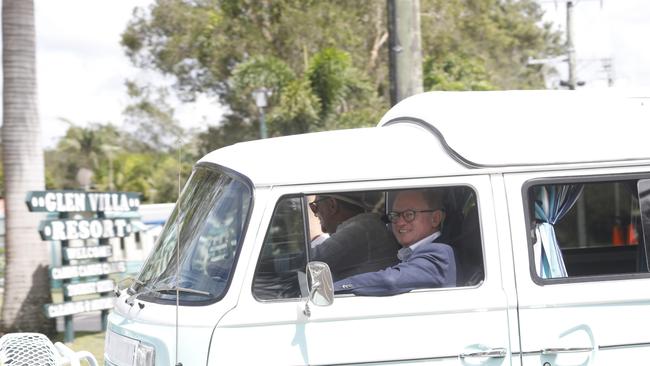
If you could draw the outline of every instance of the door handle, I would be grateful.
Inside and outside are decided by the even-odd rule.
[[[504,358],[508,351],[504,348],[494,348],[482,351],[465,353],[461,353],[458,358]]]
[[[548,354],[572,353],[592,352],[594,348],[590,347],[559,347],[555,348],[546,348],[541,350],[541,354],[547,355]]]

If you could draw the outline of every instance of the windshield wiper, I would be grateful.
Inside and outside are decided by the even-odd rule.
[[[145,284],[146,283],[139,280],[132,276],[127,276],[116,283],[114,287],[114,292],[117,297],[121,296],[121,291],[126,288],[129,295],[131,295],[131,292],[135,292],[132,288],[135,283],[139,286],[144,286]],[[132,281],[131,285],[128,286],[124,288],[120,288],[120,285],[127,281]]]
[[[213,296],[210,292],[181,287],[176,286],[172,285],[163,284],[163,285],[147,289],[144,291],[135,293],[129,296],[124,302],[130,306],[133,306],[137,298],[141,295],[152,293],[167,293],[165,294],[180,292],[178,293],[183,293],[200,295],[208,297]],[[143,303],[138,303],[138,305],[141,309],[145,307]]]

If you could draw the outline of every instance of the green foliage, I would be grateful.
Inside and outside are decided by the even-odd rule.
[[[386,4],[384,0],[332,1],[300,0],[195,0],[158,0],[155,4],[136,13],[122,37],[122,44],[136,65],[161,71],[176,78],[175,90],[189,100],[197,91],[217,96],[229,110],[220,126],[212,126],[198,137],[199,150],[204,151],[255,137],[260,113],[252,102],[251,92],[261,86],[273,91],[267,112],[270,135],[280,135],[335,128],[373,125],[388,105]],[[540,25],[542,14],[539,6],[532,0],[421,0],[422,45],[425,61],[423,82],[427,90],[473,90],[543,88],[543,77],[539,67],[527,66],[527,59],[556,55],[561,49],[560,36],[547,25]]]
[[[203,148],[212,149],[235,142],[240,138],[254,138],[260,115],[251,98],[251,91],[262,86],[273,91],[268,114],[270,135],[294,133],[323,129],[339,114],[368,106],[367,101],[344,105],[341,95],[349,95],[356,90],[371,91],[356,99],[375,99],[377,81],[367,77],[381,66],[376,60],[385,56],[377,51],[385,41],[386,30],[384,26],[385,4],[379,1],[313,1],[281,0],[272,2],[257,0],[245,1],[192,1],[169,0],[157,2],[149,11],[142,10],[136,15],[123,35],[122,42],[134,63],[140,66],[153,68],[177,77],[176,90],[189,99],[197,91],[216,95],[229,111],[222,126],[231,131],[235,125],[245,130],[231,138],[225,133],[217,133],[222,127],[214,126],[200,136]],[[372,84],[361,87],[358,80],[373,80]],[[313,61],[322,50],[321,61]],[[322,89],[338,85],[338,90]],[[371,121],[358,121],[365,125]],[[346,69],[347,75],[341,74]]]
[[[495,89],[521,89],[544,88],[543,76],[538,66],[532,67],[527,64],[529,58],[541,58],[559,54],[562,50],[560,34],[552,31],[549,24],[540,25],[543,14],[538,4],[531,0],[421,0],[422,18],[422,35],[423,53],[428,60],[441,64],[433,67],[437,72],[433,78],[439,78],[443,81],[436,84],[438,90],[445,90],[445,83],[455,90],[483,90],[481,85]],[[454,65],[450,74],[444,75],[444,65],[449,62]],[[476,85],[477,77],[484,80]]]
[[[46,152],[45,156],[46,172],[46,187],[51,188],[71,189],[80,187],[76,177],[81,168],[97,171],[102,163],[106,159],[110,149],[119,146],[121,134],[115,126],[110,124],[91,123],[87,126],[81,127],[69,121],[65,120],[69,127],[64,136],[57,145],[56,149]]]
[[[425,60],[423,67],[423,82],[425,90],[448,90],[455,91],[472,90],[476,91],[483,90],[491,90],[496,88],[490,83],[490,78],[485,68],[484,63],[479,60],[463,57],[452,54],[448,54],[445,59],[439,60],[430,57]]]
[[[321,105],[320,100],[311,87],[309,80],[302,78],[293,81],[282,90],[279,105],[275,108],[270,116],[269,121],[272,135],[288,135],[292,134],[305,133],[310,131],[310,126],[316,126],[321,124],[320,119]]]
[[[256,89],[263,87],[269,89],[272,93],[278,91],[295,79],[295,74],[285,62],[272,56],[267,57],[263,56],[256,56],[248,60],[241,63],[234,69],[232,78],[234,90],[243,95],[249,95]]]
[[[271,91],[265,113],[270,136],[374,125],[388,108],[386,4],[384,0],[332,1],[302,0],[193,0],[158,0],[147,9],[138,9],[122,36],[122,43],[128,56],[140,67],[158,70],[175,78],[174,89],[181,98],[191,100],[198,91],[216,96],[228,111],[220,124],[198,132],[184,131],[174,117],[174,111],[168,102],[169,91],[128,81],[126,86],[133,103],[125,109],[126,120],[124,132],[111,125],[92,124],[82,128],[71,123],[65,137],[56,148],[46,154],[46,183],[48,188],[77,188],[76,173],[83,166],[94,172],[93,189],[113,189],[143,192],[144,202],[169,202],[176,199],[179,173],[184,183],[194,160],[210,151],[234,143],[258,138],[260,115],[251,94],[262,87]],[[542,12],[534,0],[421,0],[421,19],[424,62],[423,79],[425,90],[476,90],[538,88],[544,86],[540,68],[527,66],[527,59],[558,55],[562,50],[560,35],[551,31],[550,24],[540,24]]]
[[[161,88],[154,90],[149,86],[142,86],[128,80],[126,84],[129,95],[134,102],[125,109],[125,125],[129,134],[131,146],[137,151],[158,152],[171,152],[177,148],[178,142],[184,131],[178,122],[173,117],[174,110],[167,103],[168,92]]]
[[[351,67],[349,54],[333,48],[327,48],[315,55],[310,63],[307,75],[313,91],[319,97],[320,103],[320,117],[322,118],[331,113],[335,105],[346,97],[346,84],[348,71]]]
[[[126,131],[119,132],[114,125],[90,124],[84,128],[71,123],[66,133],[56,148],[46,152],[46,189],[76,189],[80,188],[76,178],[79,169],[86,168],[93,172],[93,179],[90,189],[104,191],[112,189],[119,191],[130,191],[142,193],[143,203],[172,202],[177,198],[179,181],[178,176],[182,175],[181,187],[191,170],[191,165],[195,158],[190,152],[188,144],[182,148],[183,160],[179,163],[174,151],[156,150],[150,146],[134,143],[138,137]]]

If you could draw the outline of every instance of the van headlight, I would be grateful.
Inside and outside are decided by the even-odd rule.
[[[154,366],[155,362],[155,348],[151,345],[147,344],[135,339],[120,335],[110,330],[106,332],[105,349],[105,357],[108,365],[123,366]]]

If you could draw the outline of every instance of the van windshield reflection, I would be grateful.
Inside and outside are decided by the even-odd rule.
[[[175,301],[178,292],[180,302],[201,302],[218,300],[224,295],[234,268],[235,258],[240,246],[251,203],[251,189],[247,184],[233,176],[210,167],[198,166],[190,178],[154,249],[145,263],[137,280],[146,285],[133,290],[140,293],[139,298],[155,301]],[[145,289],[162,289],[162,291],[149,291]],[[174,291],[180,287],[183,291]]]

